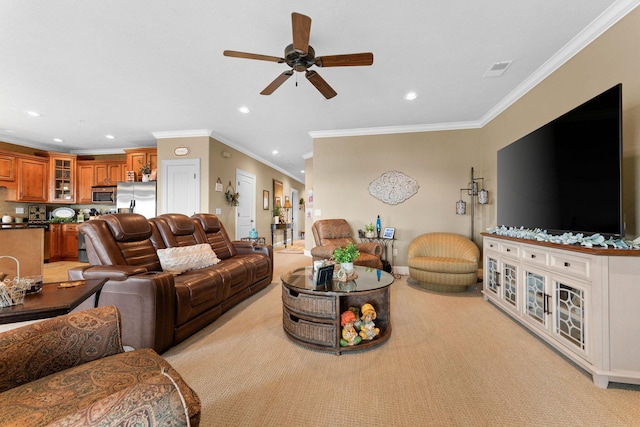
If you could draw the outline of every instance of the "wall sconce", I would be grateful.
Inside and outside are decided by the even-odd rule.
[[[475,214],[475,210],[474,208],[476,199],[477,197],[477,203],[483,205],[488,204],[489,196],[488,191],[483,188],[484,182],[484,177],[476,178],[474,175],[474,170],[472,166],[471,171],[471,180],[468,184],[468,187],[460,189],[460,200],[456,202],[456,215],[466,215],[466,202],[462,198],[462,191],[467,191],[467,193],[471,198],[470,206],[471,222],[471,240],[473,240],[474,234]],[[482,180],[482,188],[479,190],[478,182]]]

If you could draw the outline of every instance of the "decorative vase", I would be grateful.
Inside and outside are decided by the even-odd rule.
[[[258,232],[254,229],[256,228],[252,228],[249,233],[249,237],[252,238],[257,238],[258,236]]]
[[[273,217],[274,221],[274,224],[279,224],[280,220],[279,216],[275,216]]]
[[[365,231],[365,237],[368,238],[374,238],[375,236],[375,232],[373,231]]]
[[[150,174],[143,174],[142,177],[142,182],[149,182],[150,180]]]

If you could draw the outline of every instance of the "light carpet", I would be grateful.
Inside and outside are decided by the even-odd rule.
[[[287,247],[281,246],[277,249],[275,250],[279,253],[284,254],[302,254],[304,253],[305,245],[304,240],[294,240],[292,244],[291,245],[287,245]]]
[[[640,386],[613,384],[606,390],[597,388],[586,374],[489,303],[475,289],[459,294],[438,294],[408,285],[405,277],[396,280],[391,289],[391,315],[393,330],[389,341],[375,349],[338,356],[304,348],[290,341],[283,332],[280,273],[291,266],[311,264],[307,256],[281,256],[276,252],[277,274],[269,287],[239,304],[210,325],[164,354],[202,399],[202,426],[486,426],[640,426]]]

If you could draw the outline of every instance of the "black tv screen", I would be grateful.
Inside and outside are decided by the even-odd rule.
[[[599,233],[608,237],[623,237],[624,233],[621,215],[622,99],[622,86],[619,84],[498,151],[497,160],[497,224],[510,227],[539,228],[553,234],[561,234],[566,232],[592,234]]]

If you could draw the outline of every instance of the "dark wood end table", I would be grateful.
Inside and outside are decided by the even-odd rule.
[[[43,284],[42,290],[38,293],[25,295],[24,304],[0,308],[0,324],[5,324],[53,317],[69,313],[92,295],[96,293],[95,306],[97,306],[100,292],[107,279],[96,279],[79,281],[84,283],[74,287],[59,288],[60,283],[72,283],[75,281],[70,281],[50,283]]]

